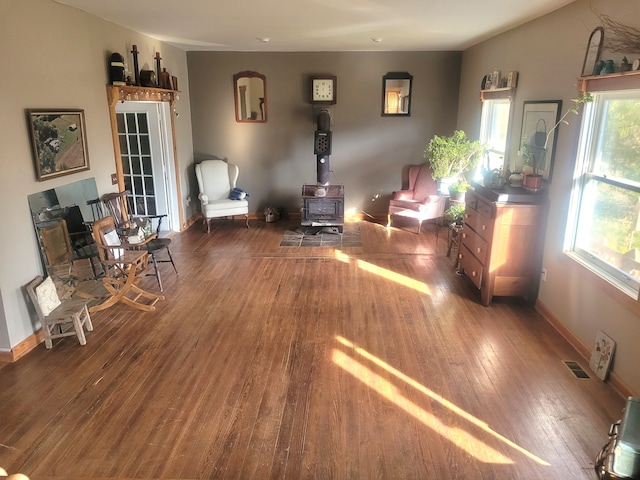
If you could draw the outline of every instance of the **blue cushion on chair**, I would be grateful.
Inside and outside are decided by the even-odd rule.
[[[232,200],[241,200],[245,198],[250,196],[249,193],[240,188],[235,187],[231,190],[229,198]]]

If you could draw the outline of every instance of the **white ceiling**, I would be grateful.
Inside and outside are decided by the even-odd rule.
[[[294,0],[108,0],[54,0],[59,3],[80,9],[96,16],[185,50],[238,51],[408,51],[463,50],[494,35],[505,31],[571,3],[573,0]]]

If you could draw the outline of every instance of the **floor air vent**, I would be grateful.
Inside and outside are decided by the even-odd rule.
[[[585,372],[585,370],[577,363],[579,362],[565,360],[563,362],[568,369],[572,372],[574,376],[580,379],[590,379],[589,375]]]

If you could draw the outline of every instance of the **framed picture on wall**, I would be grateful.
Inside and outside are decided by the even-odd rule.
[[[542,175],[543,179],[550,182],[553,169],[558,128],[553,128],[558,122],[562,104],[562,100],[552,100],[550,101],[524,101],[523,106],[523,111],[519,150],[523,154],[524,166],[529,168],[536,174]]]
[[[90,169],[87,147],[84,117],[84,110],[62,109],[28,109],[27,117],[32,146],[36,177],[41,181]]]

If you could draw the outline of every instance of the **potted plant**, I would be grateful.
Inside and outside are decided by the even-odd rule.
[[[533,174],[526,175],[524,179],[524,187],[536,190],[541,189],[543,177],[539,172],[540,166],[546,157],[548,144],[552,133],[562,123],[567,125],[570,123],[565,118],[571,113],[577,115],[581,104],[592,102],[593,98],[590,93],[586,93],[578,98],[571,100],[572,104],[570,108],[564,113],[551,129],[545,132],[541,131],[537,131],[532,139],[522,145],[522,155],[527,159],[533,170]]]
[[[430,164],[433,177],[439,184],[443,183],[443,179],[448,179],[448,185],[455,185],[454,191],[465,192],[468,185],[465,175],[477,167],[482,154],[486,151],[486,146],[477,141],[469,140],[463,130],[456,130],[451,136],[434,136],[429,142],[424,151],[424,157]]]
[[[444,213],[446,220],[450,223],[454,223],[457,225],[462,225],[463,223],[465,208],[465,204],[452,204]]]
[[[464,180],[459,180],[453,183],[448,186],[449,195],[451,200],[460,201],[464,201],[464,197],[467,190],[470,185]]]

